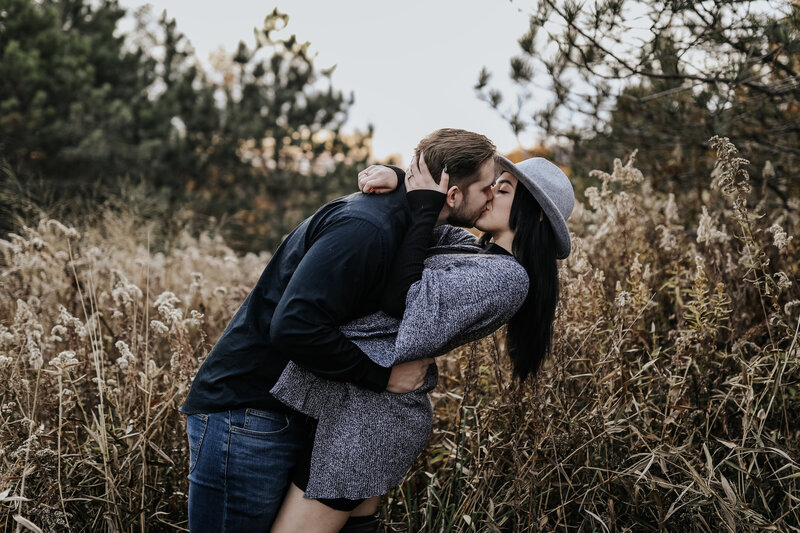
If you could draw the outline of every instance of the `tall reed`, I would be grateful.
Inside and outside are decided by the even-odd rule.
[[[598,186],[589,189],[570,220],[575,252],[561,266],[562,297],[558,312],[552,358],[534,382],[520,385],[512,380],[501,332],[440,358],[440,386],[432,395],[437,416],[427,451],[414,465],[403,484],[386,497],[382,513],[390,531],[800,531],[800,358],[797,345],[800,310],[798,234],[800,227],[800,198],[782,202],[764,189],[752,191],[744,160],[725,138],[710,142],[720,162],[700,197],[654,193],[631,156],[608,172],[593,172]],[[268,261],[269,254],[238,256],[217,237],[181,235],[170,249],[153,251],[143,222],[109,212],[102,224],[79,230],[48,219],[0,242],[0,529],[56,531],[169,531],[186,530],[187,448],[183,418],[177,411],[195,371]]]

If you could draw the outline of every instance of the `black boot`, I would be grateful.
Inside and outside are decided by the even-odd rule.
[[[340,531],[340,533],[377,533],[381,522],[379,518],[375,515],[369,516],[351,516]]]

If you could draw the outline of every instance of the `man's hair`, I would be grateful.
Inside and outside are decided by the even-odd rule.
[[[439,183],[442,172],[446,165],[450,180],[450,185],[456,185],[463,191],[478,179],[478,171],[483,163],[495,157],[496,147],[488,138],[480,134],[460,129],[444,128],[433,132],[420,141],[415,150],[415,156],[419,158],[419,152],[423,152],[426,164],[434,180]]]

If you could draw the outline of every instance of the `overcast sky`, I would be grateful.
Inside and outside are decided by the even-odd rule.
[[[476,97],[473,87],[483,65],[493,72],[497,86],[510,89],[508,74],[510,57],[520,51],[516,41],[527,29],[529,19],[518,11],[521,3],[507,0],[283,0],[271,3],[251,0],[228,0],[224,2],[189,0],[164,0],[158,1],[122,0],[120,4],[130,9],[149,3],[157,16],[165,9],[192,43],[200,59],[207,61],[210,52],[221,45],[233,52],[241,39],[252,47],[254,27],[261,27],[265,16],[276,7],[291,16],[285,33],[294,33],[302,41],[311,41],[311,50],[318,53],[315,66],[322,68],[338,65],[333,75],[333,87],[355,95],[355,103],[349,115],[348,127],[363,129],[371,122],[375,127],[373,146],[375,157],[382,158],[391,154],[401,154],[405,161],[420,138],[439,127],[457,127],[483,133],[492,139],[501,151],[510,151],[518,145],[506,122],[487,104]],[[533,133],[522,138],[523,144],[531,144]],[[505,97],[514,99],[514,91],[508,90]]]

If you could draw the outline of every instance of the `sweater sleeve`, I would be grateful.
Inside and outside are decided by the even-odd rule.
[[[440,355],[458,346],[483,337],[507,322],[521,306],[527,294],[529,283],[526,271],[515,259],[503,256],[470,254],[450,257],[447,266],[425,269],[421,279],[412,286],[408,293],[405,312],[396,339],[396,363],[431,356]]]
[[[407,193],[406,197],[412,214],[412,222],[395,257],[381,303],[381,309],[387,314],[396,318],[401,318],[405,308],[406,296],[411,285],[422,277],[426,253],[433,228],[446,199],[445,194],[431,190],[415,190]]]
[[[405,177],[405,171],[403,170],[398,167],[391,165],[382,165],[394,171],[397,177],[397,183],[398,185],[404,181]],[[395,189],[398,188],[396,184]]]
[[[442,246],[477,245],[477,238],[469,231],[461,227],[452,226],[448,224],[444,224],[435,228],[432,234],[432,239],[429,244],[430,247]]]

